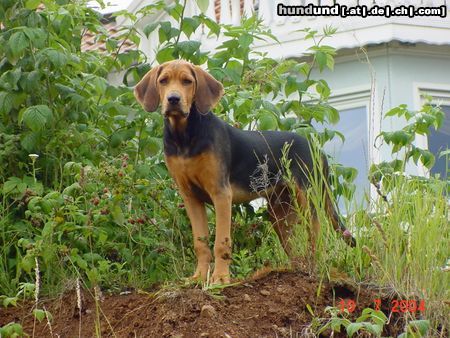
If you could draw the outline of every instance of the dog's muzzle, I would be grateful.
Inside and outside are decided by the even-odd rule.
[[[164,113],[164,115],[168,117],[170,116],[177,117],[175,116],[187,117],[189,114],[189,112],[184,112],[182,109],[180,104],[181,100],[181,96],[177,93],[171,93],[167,98],[167,104],[166,109]]]

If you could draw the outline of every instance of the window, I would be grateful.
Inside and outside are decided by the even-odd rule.
[[[335,160],[345,166],[356,168],[358,172],[357,176],[354,182],[356,186],[354,198],[357,204],[363,202],[363,198],[365,191],[369,188],[368,175],[369,160],[368,147],[369,134],[368,130],[367,111],[366,106],[356,107],[357,108],[344,109],[340,111],[340,120],[336,125],[328,126],[330,128],[340,132],[346,137],[344,142],[338,137],[336,137],[325,145],[325,152],[335,158]],[[339,202],[339,208],[343,213],[346,210],[344,201],[342,198]]]
[[[415,107],[418,111],[422,107],[424,103],[428,103],[430,98],[432,105],[440,106],[445,115],[442,127],[437,131],[431,127],[428,136],[417,135],[416,139],[418,146],[427,149],[435,155],[435,159],[436,161],[432,169],[429,171],[423,166],[419,165],[419,172],[425,176],[432,175],[430,176],[439,175],[441,179],[450,178],[450,173],[447,171],[449,163],[447,163],[448,156],[439,157],[439,154],[449,148],[450,148],[450,84],[436,83],[414,83],[414,91],[416,92],[415,101]]]
[[[445,114],[445,118],[442,127],[438,130],[431,129],[431,131],[428,137],[428,149],[435,155],[436,159],[435,165],[431,170],[432,175],[439,174],[441,178],[446,179],[449,174],[447,171],[447,156],[439,157],[440,152],[450,148],[450,105],[442,105],[441,108]]]

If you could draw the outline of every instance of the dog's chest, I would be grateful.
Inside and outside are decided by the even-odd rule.
[[[190,157],[180,156],[165,156],[165,161],[171,175],[176,182],[180,190],[184,193],[190,193],[197,188],[209,195],[213,194],[217,189],[218,185],[223,181],[223,174],[219,159],[217,157],[213,152],[204,152],[198,155]]]

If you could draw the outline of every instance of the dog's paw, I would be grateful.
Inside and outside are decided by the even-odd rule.
[[[190,278],[191,281],[200,282],[204,282],[208,279],[207,278],[209,271],[209,267],[207,268],[202,269],[197,267],[197,268],[195,272]]]
[[[230,278],[229,274],[223,275],[215,274],[215,272],[212,276],[211,280],[211,284],[216,284],[221,285],[226,284],[230,284]]]

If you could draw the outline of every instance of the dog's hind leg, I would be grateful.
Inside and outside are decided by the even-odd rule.
[[[332,199],[330,188],[330,171],[327,159],[325,155],[322,155],[322,162],[323,178],[322,193],[324,194],[325,206],[325,210],[328,217],[332,224],[335,231],[341,233],[346,243],[352,247],[356,246],[356,241],[349,231],[347,230],[340,217],[336,208],[335,203]]]
[[[274,229],[277,234],[284,249],[294,267],[303,266],[300,259],[294,253],[291,238],[294,232],[294,225],[300,222],[308,225],[308,234],[311,248],[308,254],[310,268],[314,270],[314,264],[316,248],[316,244],[320,229],[320,224],[316,213],[306,198],[304,191],[300,186],[296,185],[295,190],[295,195],[289,192],[289,188],[285,187],[280,191],[274,192],[268,199],[268,210]],[[303,214],[301,217],[299,213]]]
[[[313,268],[315,261],[316,245],[320,231],[320,223],[318,218],[317,213],[311,201],[308,201],[303,188],[297,184],[296,187],[296,197],[298,205],[298,209],[297,212],[302,212],[305,218],[307,225],[307,230],[310,242],[311,249],[308,256]]]
[[[277,234],[283,248],[293,265],[297,265],[297,261],[293,251],[292,244],[290,240],[294,231],[294,226],[298,221],[298,216],[295,209],[295,206],[292,200],[291,195],[287,187],[283,187],[282,189],[274,192],[269,196],[267,196],[269,216],[275,231]]]
[[[331,199],[331,198],[328,193],[325,197],[325,206],[326,212],[332,224],[334,229],[338,232],[342,234],[344,239],[346,243],[352,247],[356,247],[356,241],[349,231],[348,231],[343,223],[340,218],[332,200]]]

